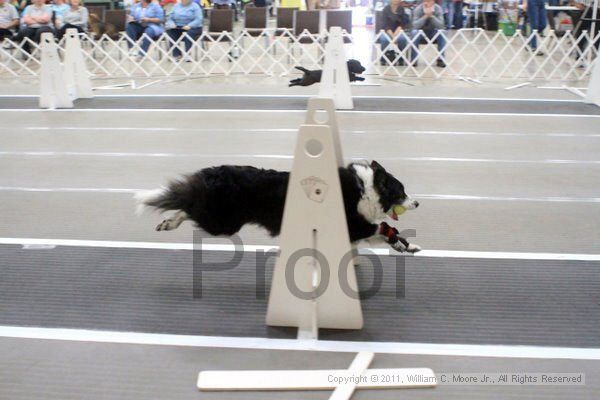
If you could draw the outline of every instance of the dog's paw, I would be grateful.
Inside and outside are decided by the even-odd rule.
[[[177,227],[174,221],[170,219],[166,219],[156,226],[156,231],[166,231],[174,229]]]
[[[407,252],[408,253],[416,253],[420,251],[421,251],[421,247],[417,245],[408,242],[408,246],[401,242],[403,241],[399,241],[391,245],[392,248],[397,251],[401,253]]]
[[[401,253],[407,251],[407,247],[400,241],[396,241],[398,242],[391,244],[391,247],[395,250]]]
[[[415,253],[421,251],[421,247],[417,245],[410,243],[406,249],[407,252],[411,253]]]

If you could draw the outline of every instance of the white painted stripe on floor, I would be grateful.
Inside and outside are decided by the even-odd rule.
[[[19,127],[18,129],[23,129],[31,131],[53,131],[61,130],[84,131],[166,131],[170,132],[177,131],[206,132],[297,132],[299,128],[238,128],[240,129],[232,128],[188,128],[166,127],[27,127],[23,128]],[[17,128],[10,128],[2,127],[0,130],[6,130],[13,131]]]
[[[467,101],[490,101],[523,102],[553,102],[584,103],[584,100],[566,99],[528,98],[507,98],[479,97],[454,97],[432,96],[406,96],[354,95],[353,99],[395,99],[418,100],[444,100]],[[312,95],[292,95],[270,94],[170,94],[95,94],[94,98],[167,98],[171,97],[176,98],[216,98],[220,97],[235,98],[298,98],[307,99],[316,96]],[[0,95],[0,98],[38,98],[40,95]]]
[[[66,239],[22,238],[0,238],[0,245],[47,246],[85,247],[108,248],[149,249],[172,250],[194,250],[231,252],[235,251],[256,252],[261,251],[265,252],[278,249],[278,245],[245,245],[237,247],[233,244],[223,244],[201,243],[194,244],[190,243],[155,242],[109,241]],[[413,255],[405,255],[411,257],[457,258],[486,259],[544,260],[591,261],[600,261],[600,254],[541,253],[527,252],[496,252],[474,251],[432,250],[424,250]],[[402,255],[385,247],[380,248],[360,248],[359,253],[364,254],[387,255]]]
[[[511,136],[523,138],[528,138],[533,136],[538,137],[600,137],[600,133],[596,134],[596,133],[583,134],[570,132],[571,133],[545,133],[513,132],[488,132],[466,131],[438,131],[411,130],[407,131],[390,131],[389,133],[400,133],[422,135],[455,135],[459,136],[464,135],[468,136],[472,135],[477,136]],[[362,133],[379,133],[379,131],[365,131]],[[380,131],[387,134],[389,131]]]
[[[413,197],[421,199],[440,200],[476,201],[506,201],[529,202],[565,202],[588,203],[600,203],[600,198],[586,198],[564,197],[514,197],[492,196],[457,195],[437,194],[414,194]]]
[[[131,157],[164,158],[246,158],[287,159],[293,159],[293,155],[277,154],[217,154],[195,153],[150,153],[128,152],[84,152],[62,151],[0,151],[0,156],[35,157]],[[536,164],[578,164],[589,165],[600,164],[600,160],[573,160],[557,159],[525,160],[470,158],[438,157],[401,157],[371,156],[372,159],[388,161],[441,162],[464,163],[493,163]],[[364,156],[362,157],[351,157],[352,160],[363,160],[368,158]]]
[[[592,203],[600,203],[600,198],[552,197],[513,197],[491,196],[459,195],[447,194],[413,194],[413,198],[422,199],[456,201],[500,201],[523,202],[557,202]],[[0,191],[13,192],[70,193],[103,193],[126,194],[133,194],[146,189],[136,188],[90,188],[58,187],[49,188],[39,187],[24,187],[0,186]]]
[[[134,194],[142,189],[116,188],[69,188],[65,187],[53,188],[31,187],[12,187],[0,186],[0,191],[12,191],[35,192],[39,192],[76,193],[115,193]]]
[[[291,132],[296,133],[299,128],[200,128],[154,127],[87,127],[65,126],[49,127],[46,126],[42,127],[0,127],[0,131],[7,131],[14,132],[17,128],[22,134],[22,130],[29,131],[51,131],[55,133],[62,130],[82,132],[89,131],[115,131],[170,132],[185,131],[203,133],[226,132],[256,132],[260,133],[283,132]],[[541,137],[574,137],[578,138],[583,137],[600,137],[600,133],[576,133],[572,132],[566,133],[512,132],[488,132],[466,131],[441,131],[419,130],[380,130],[376,129],[360,130],[346,130],[342,129],[341,133],[358,134],[404,134],[427,135],[474,136],[511,136],[520,138]]]
[[[186,113],[215,113],[219,112],[228,113],[233,112],[238,113],[267,113],[271,114],[276,113],[305,113],[307,110],[255,109],[161,109],[147,108],[111,109],[107,108],[99,109],[39,109],[0,109],[0,112],[11,112],[9,113],[22,112],[59,113],[63,112],[67,113],[86,112],[131,113],[140,112],[144,113],[151,112]],[[460,116],[506,117],[507,116],[517,117],[570,118],[600,118],[600,114],[554,114],[550,113],[546,114],[534,113],[497,113],[453,112],[439,112],[431,111],[427,112],[417,111],[372,111],[350,110],[338,110],[337,113],[342,114],[404,115],[437,115]]]
[[[336,352],[356,352],[367,351],[377,353],[446,356],[510,358],[600,360],[600,349],[590,348],[544,347],[538,346],[489,345],[440,344],[395,342],[365,342],[347,341],[278,339],[245,337],[200,336],[109,331],[97,331],[77,329],[43,328],[0,326],[0,337],[12,338],[105,343],[168,346],[226,348],[272,350],[294,350]]]

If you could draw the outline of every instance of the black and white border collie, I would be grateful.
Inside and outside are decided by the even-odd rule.
[[[167,187],[155,190],[139,192],[135,196],[138,203],[138,214],[148,207],[160,210],[176,210],[175,214],[158,225],[155,230],[162,231],[173,230],[186,220],[193,220],[199,228],[214,236],[235,234],[246,224],[256,224],[262,226],[274,237],[280,233],[289,176],[289,172],[260,169],[249,166],[235,166],[225,165],[203,169],[179,180],[170,182]],[[400,205],[410,211],[420,204],[405,193],[404,186],[378,163],[374,161],[369,163],[353,163],[339,170],[342,191],[350,238],[353,243],[364,239],[384,238],[396,251],[413,253],[420,250],[419,246],[410,243],[384,221],[385,217],[398,218],[393,210],[395,205]]]

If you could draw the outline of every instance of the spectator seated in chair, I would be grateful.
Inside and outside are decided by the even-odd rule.
[[[58,35],[59,41],[63,37],[67,29],[77,29],[78,33],[83,33],[87,30],[89,17],[87,8],[80,5],[80,0],[70,0],[70,8],[62,14],[61,18],[56,18],[56,25],[58,29]]]
[[[384,55],[381,59],[381,65],[392,64],[398,55],[395,51],[389,47],[391,38],[394,42],[400,51],[404,51],[408,44],[408,30],[410,26],[410,18],[407,11],[403,8],[401,0],[390,0],[390,2],[383,10],[383,30],[388,35],[381,35],[379,39],[382,52]],[[404,59],[401,57],[397,62],[398,65],[404,65]]]
[[[54,34],[54,31],[52,21],[52,11],[51,6],[45,5],[44,0],[33,0],[33,4],[27,6],[23,12],[21,20],[21,27],[17,36],[16,41],[20,42],[27,38],[36,42],[39,43],[42,33],[49,32]],[[22,49],[29,54],[30,51],[30,47],[28,42],[22,44]]]
[[[416,7],[413,13],[413,44],[412,55],[413,65],[417,66],[417,59],[419,55],[418,45],[427,39],[431,40],[439,33],[436,39],[439,55],[436,65],[443,68],[447,66],[444,60],[444,53],[446,45],[446,41],[444,29],[443,9],[432,0],[423,0],[422,4]]]
[[[3,41],[5,38],[12,39],[14,33],[13,31],[19,24],[19,16],[16,7],[11,4],[9,4],[7,0],[0,0],[0,41]]]
[[[203,10],[199,5],[191,0],[181,0],[181,3],[177,3],[173,8],[167,19],[166,27],[168,36],[175,42],[184,34],[183,42],[185,46],[186,56],[184,57],[185,61],[191,61],[191,57],[188,55],[193,42],[197,40],[202,35],[203,15]],[[173,55],[176,59],[180,58],[182,54],[179,45],[175,45],[173,51]]]
[[[142,0],[131,7],[131,13],[128,17],[128,22],[126,26],[126,33],[129,40],[127,41],[129,49],[133,48],[135,42],[141,38],[145,34],[144,38],[141,45],[141,53],[131,52],[131,55],[144,56],[149,48],[151,39],[154,40],[164,33],[163,20],[164,22],[164,12],[161,6],[157,3],[150,0]]]
[[[51,7],[53,12],[52,20],[56,27],[57,29],[58,27],[57,21],[63,19],[63,14],[70,9],[69,3],[68,5],[65,1],[66,0],[53,0]]]

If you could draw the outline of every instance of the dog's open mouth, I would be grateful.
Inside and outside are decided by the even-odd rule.
[[[398,220],[398,216],[403,214],[406,210],[407,209],[403,206],[398,204],[396,205],[394,205],[391,210],[389,216],[394,220]]]

